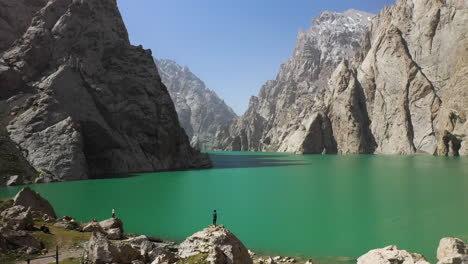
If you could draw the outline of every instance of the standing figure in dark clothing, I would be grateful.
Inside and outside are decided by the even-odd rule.
[[[217,212],[215,209],[213,212],[213,225],[216,226],[217,218]]]
[[[112,212],[112,218],[115,218],[115,210],[113,207]]]

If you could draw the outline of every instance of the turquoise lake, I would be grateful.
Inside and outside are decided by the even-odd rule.
[[[394,244],[404,249],[422,254],[434,262],[439,239],[446,236],[456,236],[468,241],[468,159],[455,157],[352,155],[347,156],[329,155],[299,155],[279,153],[224,152],[209,152],[215,164],[214,169],[136,174],[132,177],[34,185],[32,187],[51,202],[59,215],[70,215],[85,223],[94,217],[100,220],[110,218],[112,207],[124,222],[125,232],[146,234],[179,241],[210,224],[212,209],[218,209],[218,224],[223,224],[242,240],[246,246],[252,250],[268,254],[311,257],[319,259],[331,259],[335,262],[344,263],[365,253],[369,250]],[[13,197],[21,187],[0,187],[0,198]]]

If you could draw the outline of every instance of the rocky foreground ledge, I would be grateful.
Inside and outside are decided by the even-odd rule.
[[[287,257],[278,257],[259,256],[247,249],[237,237],[223,226],[210,226],[194,234],[181,243],[170,242],[149,236],[125,234],[123,222],[117,218],[112,218],[99,222],[93,219],[90,223],[85,224],[76,222],[74,218],[66,216],[57,219],[56,213],[50,203],[28,187],[19,192],[13,200],[0,200],[0,263],[24,263],[25,259],[44,255],[56,245],[60,247],[60,260],[69,263],[96,264],[114,263],[129,264],[196,264],[262,264],[303,263],[307,264],[320,263],[310,260],[305,261]],[[372,250],[357,259],[357,264],[426,264],[430,263],[421,254],[413,253],[400,249],[396,246],[392,245],[384,248]],[[438,264],[468,264],[468,245],[458,238],[442,238],[437,251]]]

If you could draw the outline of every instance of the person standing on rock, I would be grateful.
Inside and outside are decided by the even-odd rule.
[[[217,212],[215,209],[213,212],[213,225],[216,226],[217,218]]]
[[[112,218],[115,218],[115,210],[113,207],[112,212]]]

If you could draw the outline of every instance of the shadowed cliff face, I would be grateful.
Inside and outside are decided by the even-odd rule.
[[[174,61],[162,59],[163,60],[155,60],[160,75],[163,82],[167,87],[176,108],[181,125],[189,137],[192,145],[199,149],[212,149],[213,139],[218,127],[224,125],[236,117],[232,109],[221,100],[215,92],[207,88],[204,83],[187,68],[179,65]]]
[[[252,98],[248,112],[229,126],[220,127],[215,142],[220,149],[302,152],[300,153],[336,153],[330,146],[336,144],[337,153],[367,153],[400,154],[424,153],[442,155],[468,155],[467,133],[468,129],[466,120],[468,104],[466,75],[467,71],[468,43],[467,33],[468,11],[464,0],[445,1],[435,0],[410,1],[400,0],[393,6],[387,7],[372,19],[370,26],[359,34],[354,30],[343,36],[344,29],[331,27],[326,36],[309,34],[309,40],[305,42],[302,31],[293,58],[283,65],[277,80],[268,82],[261,90],[259,96]],[[343,15],[326,12],[314,20],[313,30],[320,32],[323,25],[332,25],[340,23],[327,22],[331,18]],[[316,45],[324,38],[335,42],[337,33],[342,38],[336,43],[348,43],[348,45],[331,45],[337,50],[326,53]],[[354,39],[363,39],[354,57],[349,47],[356,47]],[[319,121],[331,124],[320,129],[310,129]],[[324,54],[340,54],[340,56],[324,56]],[[314,147],[304,149],[304,143]],[[327,146],[323,138],[330,138]]]
[[[207,159],[191,148],[185,132],[181,129],[173,103],[159,76],[150,51],[130,45],[126,29],[114,0],[55,0],[43,5],[41,9],[30,18],[30,25],[22,36],[0,55],[0,78],[2,85],[0,92],[0,103],[11,110],[7,126],[8,138],[22,150],[22,155],[42,177],[55,180],[69,180],[86,179],[90,175],[189,168],[209,165]],[[31,1],[36,5],[41,1]]]

